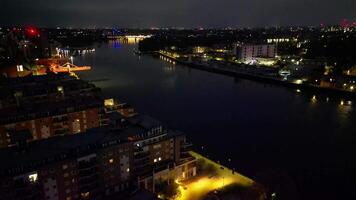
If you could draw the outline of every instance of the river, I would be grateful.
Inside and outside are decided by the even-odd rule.
[[[356,102],[351,99],[308,93],[289,88],[225,76],[189,68],[146,55],[142,56],[133,55],[133,50],[138,46],[112,41],[108,43],[97,44],[95,53],[73,58],[75,64],[91,65],[93,69],[89,72],[83,72],[79,74],[82,79],[92,81],[103,90],[105,95],[115,97],[133,106],[137,112],[150,115],[160,120],[168,126],[185,132],[197,151],[232,168],[264,184],[277,194],[278,199],[341,199],[345,196],[351,199],[356,199],[352,191],[356,185],[356,111],[354,106]]]

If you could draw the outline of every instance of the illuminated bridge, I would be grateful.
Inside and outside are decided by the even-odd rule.
[[[136,43],[144,39],[152,37],[152,35],[124,35],[122,36],[108,36],[108,39],[116,39],[120,40],[124,42],[131,43]]]

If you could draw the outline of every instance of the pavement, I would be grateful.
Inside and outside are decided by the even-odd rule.
[[[236,172],[232,173],[232,170],[225,167],[195,152],[190,152],[190,154],[198,160],[203,159],[205,164],[209,164],[214,167],[214,171],[216,171],[216,173],[210,175],[200,176],[197,177],[193,180],[186,182],[182,182],[176,181],[179,185],[179,195],[174,199],[179,200],[200,200],[209,193],[222,188],[229,185],[234,184],[241,187],[248,188],[253,186],[255,182],[251,179],[240,174]]]

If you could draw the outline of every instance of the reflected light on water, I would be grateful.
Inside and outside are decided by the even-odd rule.
[[[349,122],[349,116],[353,109],[352,102],[353,101],[349,101],[341,100],[337,108],[338,119],[340,123],[345,123]]]
[[[317,102],[317,98],[316,95],[313,95],[312,99],[311,100],[312,103],[316,103]]]

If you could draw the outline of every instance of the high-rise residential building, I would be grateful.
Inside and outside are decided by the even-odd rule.
[[[239,59],[243,62],[250,62],[256,58],[275,58],[277,54],[277,50],[275,45],[273,44],[244,44],[246,45],[237,46],[236,50],[236,54],[238,58]]]
[[[28,130],[30,134],[27,140],[37,140],[65,134],[76,134],[101,125],[104,118],[104,101],[98,92],[98,88],[91,84],[65,75],[47,75],[45,76],[35,76],[23,78],[5,78],[0,80],[1,84],[0,88],[2,92],[0,98],[0,147],[5,147],[15,145],[17,139],[23,130]]]
[[[133,142],[135,174],[138,182],[138,187],[147,189],[155,193],[155,185],[159,182],[163,182],[167,184],[171,184],[177,179],[185,179],[196,176],[195,159],[189,155],[188,151],[190,150],[191,144],[187,142],[185,135],[179,131],[175,131],[164,128],[161,122],[147,116],[138,115],[129,119],[128,119],[130,123],[146,131],[128,139]]]
[[[0,199],[37,199],[42,200],[95,199],[105,199],[111,196],[121,194],[131,188],[147,189],[154,192],[156,183],[164,181],[169,184],[178,179],[185,179],[196,175],[195,160],[187,152],[190,145],[186,141],[184,134],[164,128],[160,122],[147,116],[138,115],[128,120],[117,113],[111,113],[118,116],[110,125],[93,129],[81,134],[60,136],[28,143],[24,140],[15,146],[0,150],[0,159],[8,161],[0,167]]]
[[[1,168],[0,199],[46,199],[50,200],[85,199],[92,199],[95,197],[123,190],[128,187],[131,174],[130,169],[130,162],[132,151],[132,144],[117,134],[100,132],[94,132],[74,135],[60,136],[44,140],[36,141],[28,144],[24,143],[20,145],[5,149],[0,150],[0,158],[8,161]]]

